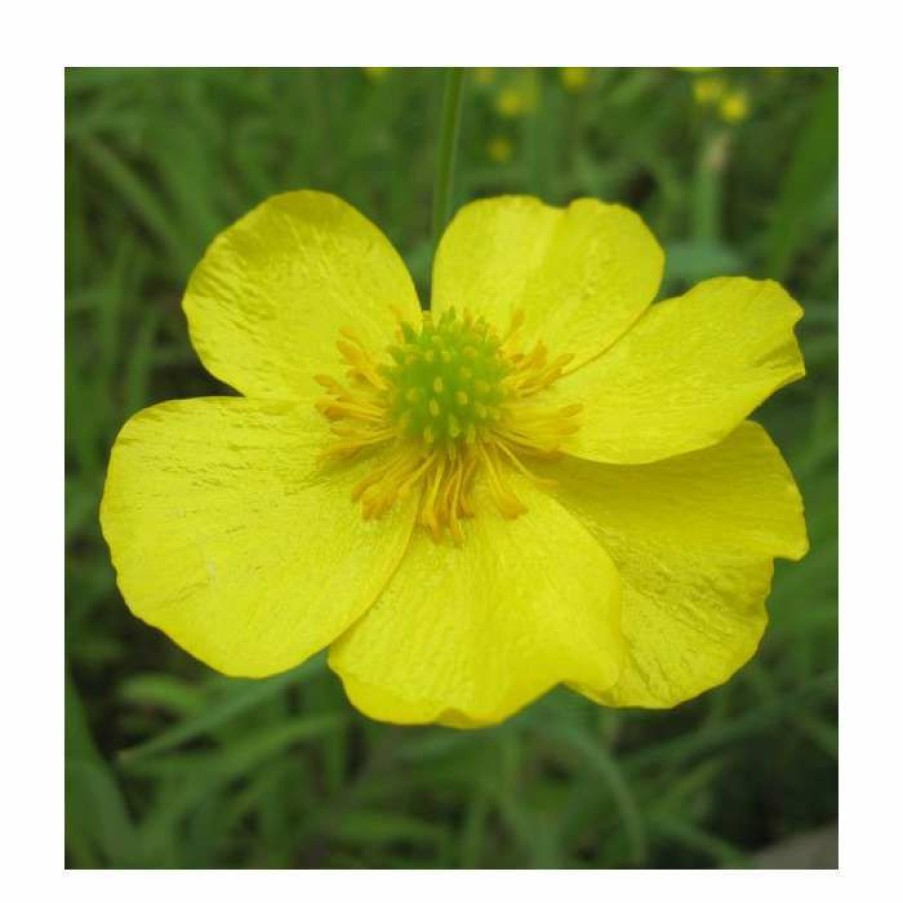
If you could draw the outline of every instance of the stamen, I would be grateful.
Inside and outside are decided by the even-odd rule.
[[[328,374],[315,377],[326,393],[317,403],[317,409],[332,422],[333,440],[322,454],[322,459],[342,461],[362,454],[373,458],[372,470],[355,485],[352,495],[366,518],[380,517],[413,491],[419,492],[418,519],[438,542],[446,531],[456,544],[466,539],[462,521],[476,515],[472,491],[477,479],[483,479],[494,507],[506,518],[516,518],[528,511],[508,480],[515,473],[545,487],[553,482],[537,476],[523,463],[525,458],[548,458],[559,454],[562,445],[579,427],[580,405],[556,406],[544,392],[559,379],[574,355],[550,356],[542,341],[525,350],[517,346],[524,315],[520,308],[512,314],[510,326],[501,341],[486,322],[467,311],[459,318],[452,309],[437,317],[425,313],[419,328],[398,318],[397,343],[376,354],[352,329],[342,328],[336,345],[348,368],[345,383]]]

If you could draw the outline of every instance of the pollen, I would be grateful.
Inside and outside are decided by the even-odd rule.
[[[438,541],[447,532],[456,543],[464,540],[462,520],[476,515],[472,498],[475,480],[483,479],[494,504],[504,517],[515,518],[527,512],[512,486],[511,475],[517,473],[541,483],[523,460],[556,456],[565,440],[578,430],[581,405],[557,406],[548,390],[564,373],[573,356],[550,357],[542,342],[525,350],[518,338],[523,317],[517,314],[502,337],[483,319],[449,309],[436,319],[427,311],[418,325],[399,323],[396,343],[384,349],[368,349],[351,330],[343,330],[336,346],[347,364],[345,384],[326,374],[316,378],[328,393],[316,403],[320,412],[333,421],[333,440],[323,451],[323,459],[332,461],[370,455],[374,467],[353,491],[365,518],[379,517],[412,493],[418,493],[419,520]]]

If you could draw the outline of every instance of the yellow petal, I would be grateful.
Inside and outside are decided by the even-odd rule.
[[[410,505],[375,522],[364,522],[350,491],[361,475],[361,467],[322,469],[316,462],[327,436],[326,420],[316,412],[290,403],[230,398],[207,398],[161,404],[138,413],[124,426],[113,449],[101,510],[101,521],[123,596],[134,614],[168,634],[180,646],[209,665],[229,675],[260,677],[291,668],[329,643],[371,604],[399,561],[409,538],[414,516]]]
[[[563,401],[583,404],[583,425],[566,448],[569,453],[599,461],[615,463],[644,463],[702,448],[720,441],[773,392],[804,375],[805,368],[793,330],[803,311],[778,283],[727,276],[705,281],[683,296],[657,304],[606,354],[585,368],[562,379],[557,385]]]
[[[574,353],[574,368],[602,353],[638,318],[657,293],[663,269],[663,252],[639,216],[626,208],[589,199],[574,200],[566,209],[551,207],[530,196],[510,196],[476,201],[461,208],[448,227],[439,246],[433,272],[433,308],[439,313],[450,307],[468,308],[504,331],[516,309],[523,308],[525,318],[521,334],[529,344],[541,339],[554,355]]]
[[[568,458],[553,465],[559,482],[554,494],[608,550],[622,580],[622,623],[629,656],[617,685],[602,693],[583,690],[593,699],[612,706],[670,707],[725,681],[754,654],[768,619],[765,607],[775,555],[798,560],[808,549],[801,499],[792,476],[764,429],[747,421],[721,443],[711,448],[648,465],[614,466]]]
[[[217,236],[192,274],[183,302],[193,344],[206,368],[218,378],[252,398],[306,399],[321,393],[311,378],[318,373],[333,372],[342,366],[335,345],[340,329],[349,327],[370,346],[379,350],[392,342],[396,325],[394,310],[415,322],[421,317],[415,289],[401,258],[378,228],[347,203],[332,195],[313,191],[299,191],[273,196]]]
[[[515,520],[504,520],[494,509],[484,489],[476,488],[477,516],[466,524],[463,544],[435,543],[423,529],[416,530],[403,562],[374,607],[330,649],[330,665],[339,673],[352,703],[372,718],[399,723],[441,722],[463,728],[500,722],[559,682],[573,681],[604,692],[618,677],[623,653],[619,629],[617,575],[605,551],[561,506],[531,485],[518,481],[517,492],[530,511]]]

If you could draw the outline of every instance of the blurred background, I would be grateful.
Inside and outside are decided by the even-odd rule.
[[[399,249],[428,298],[432,190],[444,76],[441,70],[370,68],[318,70],[156,70],[68,69],[66,76],[66,846],[68,867],[446,868],[827,866],[837,810],[837,72],[825,69],[474,69],[467,72],[453,205],[484,195],[527,192],[557,205],[582,195],[624,203],[640,212],[667,250],[664,297],[706,277],[734,273],[781,280],[806,309],[799,333],[810,374],[757,411],[789,460],[804,495],[812,552],[798,565],[777,561],[768,630],[760,653],[730,683],[671,711],[609,710],[559,689],[499,727],[474,732],[389,726],[368,721],[351,708],[321,655],[292,672],[260,682],[227,679],[205,668],[130,614],[121,600],[98,524],[98,507],[110,447],[121,425],[138,409],[163,400],[229,392],[203,370],[190,345],[179,303],[188,275],[215,234],[272,193],[306,186],[338,193],[377,223]]]

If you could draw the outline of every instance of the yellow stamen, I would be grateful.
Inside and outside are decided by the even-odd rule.
[[[365,519],[379,517],[412,492],[419,492],[418,519],[438,542],[446,531],[454,542],[464,542],[463,520],[476,515],[472,491],[478,479],[483,481],[494,506],[505,518],[517,518],[527,510],[510,482],[513,475],[547,487],[552,482],[538,477],[522,462],[526,458],[546,458],[559,454],[563,444],[579,427],[580,404],[558,406],[546,392],[564,373],[574,355],[551,356],[541,341],[526,349],[518,343],[525,314],[517,309],[502,340],[485,321],[466,312],[459,318],[452,310],[437,318],[425,313],[419,331],[410,323],[398,322],[398,343],[377,355],[350,329],[342,329],[336,345],[348,368],[345,383],[328,374],[315,377],[326,393],[317,403],[317,409],[332,422],[333,439],[322,455],[324,460],[341,461],[359,455],[372,456],[373,467],[352,491]]]

